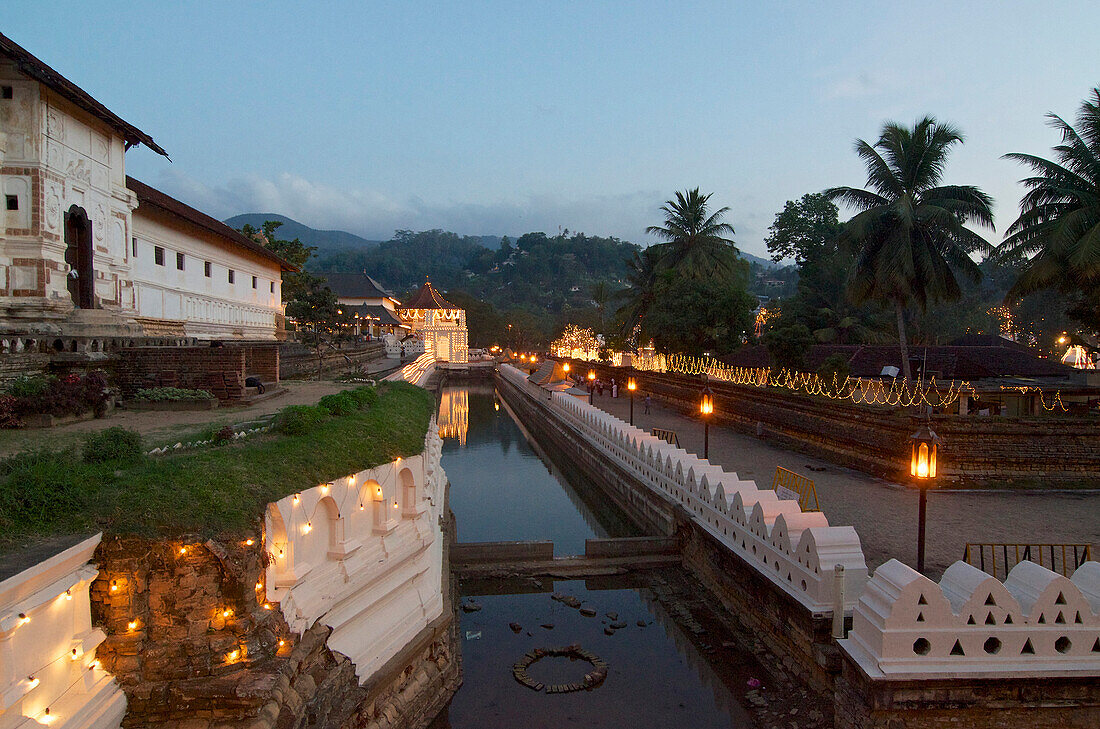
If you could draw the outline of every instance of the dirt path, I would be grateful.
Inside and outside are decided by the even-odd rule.
[[[178,412],[129,411],[116,409],[109,417],[50,428],[0,431],[0,458],[31,448],[61,449],[78,445],[85,434],[115,426],[119,426],[140,432],[147,446],[152,447],[174,442],[185,436],[212,425],[221,426],[252,420],[275,412],[290,405],[316,403],[322,396],[351,388],[354,384],[322,380],[318,381],[285,381],[281,383],[286,393],[247,407],[233,407],[219,408],[212,411]]]

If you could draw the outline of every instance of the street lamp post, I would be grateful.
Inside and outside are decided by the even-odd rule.
[[[911,454],[910,475],[914,479],[919,490],[917,559],[917,571],[924,575],[926,522],[926,497],[928,488],[935,485],[937,474],[938,449],[940,439],[926,422],[918,431],[911,436]]]
[[[632,377],[627,379],[627,388],[629,393],[630,407],[629,414],[630,412],[629,423],[633,427],[634,409],[634,393],[637,387],[635,378]]]
[[[588,384],[589,392],[589,405],[594,405],[593,400],[594,396],[596,373],[592,370],[590,370],[587,377],[589,382]]]
[[[701,394],[700,407],[700,411],[704,424],[704,460],[709,460],[709,419],[714,410],[713,398],[713,394],[707,383],[707,377],[704,373],[703,378],[704,385]]]

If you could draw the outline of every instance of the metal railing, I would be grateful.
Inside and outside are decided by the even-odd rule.
[[[679,448],[680,446],[676,432],[672,430],[658,428],[654,428],[650,431],[652,435],[661,439]]]
[[[815,485],[813,480],[782,467],[777,467],[772,488],[782,498],[797,499],[803,512],[820,511]]]
[[[1022,561],[1031,561],[1068,577],[1085,562],[1092,559],[1090,544],[1067,544],[987,543],[967,543],[965,547],[964,561],[999,579],[1004,579],[1015,565]]]

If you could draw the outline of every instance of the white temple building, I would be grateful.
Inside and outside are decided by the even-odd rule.
[[[465,364],[469,362],[468,345],[468,335],[465,310],[445,300],[427,280],[414,297],[397,308],[398,317],[402,323],[410,326],[413,332],[424,344],[424,351],[433,354],[437,362],[446,363]]]

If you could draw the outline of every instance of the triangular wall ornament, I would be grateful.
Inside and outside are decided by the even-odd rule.
[[[923,594],[920,594],[918,598],[917,604],[920,605],[926,605],[928,604]]]
[[[993,594],[989,594],[986,599],[984,604],[988,606],[996,606],[996,603],[992,595]]]
[[[1034,655],[1035,651],[1031,641],[1029,637],[1025,642],[1020,654]]]
[[[950,655],[964,656],[965,654],[959,640],[956,640],[950,652]]]

